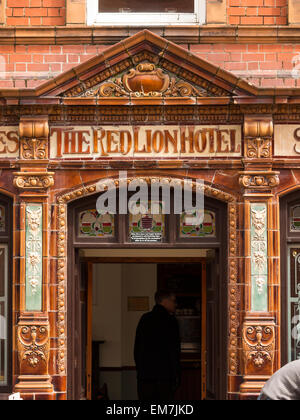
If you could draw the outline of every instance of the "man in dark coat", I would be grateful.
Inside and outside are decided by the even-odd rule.
[[[137,370],[138,388],[138,392],[139,400],[146,401],[156,400],[165,401],[170,401],[174,399],[175,392],[179,385],[180,379],[180,339],[178,323],[174,315],[176,310],[176,298],[174,294],[167,291],[161,291],[156,293],[155,298],[156,304],[151,312],[143,315],[137,328],[134,353]]]

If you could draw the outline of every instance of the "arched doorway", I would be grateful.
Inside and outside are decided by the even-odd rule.
[[[155,272],[155,288],[152,281],[152,290],[159,288],[159,282],[167,282],[167,273],[183,270],[182,274],[188,271],[190,278],[199,274],[198,291],[181,291],[182,295],[186,294],[193,298],[206,295],[205,310],[201,307],[198,316],[198,321],[201,338],[205,337],[205,348],[182,350],[182,368],[186,370],[185,387],[182,391],[186,399],[200,399],[203,395],[209,399],[224,399],[226,395],[227,349],[227,315],[227,276],[228,272],[227,251],[227,205],[221,201],[207,197],[205,201],[206,225],[202,230],[191,235],[192,228],[184,225],[182,216],[175,215],[173,211],[162,221],[154,221],[155,226],[163,226],[163,230],[158,230],[162,235],[156,243],[135,242],[131,239],[135,223],[149,223],[149,221],[132,221],[128,215],[117,215],[112,219],[98,220],[95,211],[97,194],[86,198],[77,200],[68,206],[68,261],[68,337],[68,385],[70,399],[89,398],[93,392],[89,387],[87,376],[87,365],[91,363],[91,354],[88,358],[85,352],[88,329],[88,319],[92,298],[91,293],[92,289],[88,287],[88,279],[95,278],[93,265],[97,267],[106,279],[111,279],[114,274],[110,274],[111,267],[122,269],[126,266],[132,281],[134,272],[151,267],[148,271]],[[130,305],[141,314],[151,308],[151,295],[144,296],[141,291],[132,290],[126,297],[127,313]],[[192,313],[183,312],[192,308],[186,308],[182,300],[182,318],[188,318]],[[110,366],[111,372],[124,371],[125,365],[114,368]],[[206,267],[206,286],[203,290],[203,267]],[[100,375],[109,370],[97,365]],[[119,393],[118,399],[133,399],[125,396]],[[131,387],[135,386],[131,372]],[[198,385],[197,395],[193,383]],[[116,308],[118,303],[111,302]],[[145,298],[143,302],[136,298]],[[206,319],[204,324],[203,319],[204,312]],[[128,366],[132,371],[135,366]]]
[[[283,365],[293,360],[300,359],[300,191],[298,190],[282,197],[280,204],[281,244],[281,326],[282,324],[281,332],[281,354],[282,356],[281,361]]]

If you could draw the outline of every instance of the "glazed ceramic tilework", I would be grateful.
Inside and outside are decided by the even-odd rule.
[[[93,209],[89,210],[85,210],[79,214],[79,237],[113,237],[115,233],[114,219],[114,215],[107,214],[103,215],[99,214],[97,210]]]
[[[290,223],[290,231],[293,232],[300,231],[300,205],[297,205],[291,208]]]
[[[5,230],[5,207],[0,205],[0,232],[4,232]]]
[[[182,238],[193,237],[191,238],[208,237],[216,237],[216,217],[215,213],[207,210],[205,210],[204,218],[203,223],[199,225],[193,225],[189,219],[196,217],[196,212],[191,215],[184,213],[181,215],[180,222],[180,237]]]
[[[42,311],[42,266],[43,262],[42,237],[42,228],[43,230],[42,221],[43,213],[42,204],[32,204],[26,206],[26,311]]]
[[[267,230],[267,207],[265,203],[251,204],[251,265],[252,299],[252,311],[265,312],[268,310],[268,296],[267,292],[268,288],[268,253]]]

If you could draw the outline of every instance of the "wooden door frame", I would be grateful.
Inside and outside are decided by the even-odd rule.
[[[68,266],[67,299],[68,303],[67,312],[67,327],[68,331],[67,340],[67,362],[68,366],[67,381],[68,399],[72,400],[76,400],[80,394],[80,387],[78,373],[80,370],[80,358],[78,354],[78,344],[76,347],[76,328],[80,328],[76,323],[78,316],[77,300],[78,296],[78,276],[79,253],[80,249],[145,249],[190,249],[196,250],[203,249],[211,249],[217,252],[217,261],[220,267],[219,290],[218,300],[220,309],[218,319],[219,332],[218,337],[220,353],[225,356],[220,359],[220,371],[222,374],[219,379],[218,386],[218,395],[220,399],[226,399],[227,395],[228,383],[227,369],[228,365],[228,257],[228,208],[226,204],[218,200],[206,199],[208,209],[212,207],[218,212],[219,227],[217,236],[214,240],[205,238],[194,242],[190,240],[176,242],[174,230],[170,234],[169,242],[160,244],[156,246],[151,246],[143,244],[135,245],[122,242],[113,242],[109,243],[80,241],[76,234],[76,211],[84,206],[88,205],[94,201],[90,198],[88,203],[86,199],[82,200],[82,204],[78,203],[78,200],[68,206]],[[164,259],[143,257],[139,262],[148,263],[167,263],[178,262],[178,258]],[[187,258],[186,262],[195,263],[202,259],[200,258]],[[125,227],[119,226],[119,229],[123,232],[120,237],[124,239],[124,231]],[[170,215],[171,219],[171,223],[175,226],[175,215]],[[116,262],[116,258],[115,260],[105,258],[107,263]],[[118,260],[122,263],[130,262],[125,258]],[[92,258],[87,258],[91,261],[97,261]],[[103,263],[103,258],[97,260]],[[131,262],[136,262],[136,259],[131,259]]]
[[[114,257],[110,258],[106,257],[81,257],[79,260],[79,264],[86,264],[88,269],[87,272],[87,279],[89,286],[87,289],[89,292],[87,297],[88,303],[87,307],[88,317],[92,306],[92,298],[91,293],[92,289],[91,284],[93,277],[92,272],[94,264],[159,264],[161,263],[166,264],[202,264],[202,278],[206,279],[202,284],[202,299],[206,299],[207,290],[206,289],[207,285],[206,276],[206,267],[208,258],[199,257],[163,258],[131,257]],[[201,350],[202,367],[201,378],[201,396],[203,400],[206,395],[206,355],[207,349],[206,345],[207,327],[206,316],[207,306],[202,305],[202,342],[205,343]],[[87,385],[88,387],[89,380],[88,376],[91,369],[91,357],[87,354],[86,358],[87,364]],[[87,399],[90,399],[91,395],[91,389],[87,391]],[[87,330],[86,332],[88,337],[91,332]],[[220,295],[219,300],[222,299]],[[220,345],[222,344],[220,339]]]

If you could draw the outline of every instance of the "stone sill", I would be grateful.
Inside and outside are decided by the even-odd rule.
[[[57,27],[0,27],[0,45],[10,45],[55,44],[59,45],[74,44],[114,44],[139,32],[146,29],[173,42],[181,44],[239,43],[291,43],[300,42],[300,25],[282,26],[243,26],[211,25],[199,26],[192,25],[188,26],[140,27],[100,27],[75,26]]]

